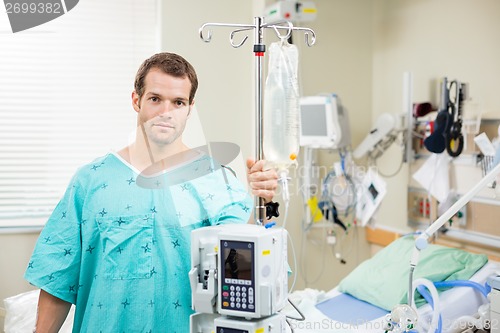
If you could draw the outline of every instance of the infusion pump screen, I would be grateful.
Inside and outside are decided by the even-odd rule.
[[[249,242],[227,241],[221,239],[221,244],[222,254],[221,258],[222,276],[221,282],[222,301],[221,305],[223,309],[250,312],[255,312],[255,301],[254,294],[255,290],[254,265],[254,242]]]

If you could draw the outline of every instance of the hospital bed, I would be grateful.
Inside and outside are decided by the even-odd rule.
[[[409,254],[413,245],[412,239],[402,238],[392,243],[380,251],[372,258],[362,263],[355,269],[337,286],[326,292],[310,289],[301,290],[290,294],[289,298],[305,318],[304,320],[289,319],[290,325],[294,333],[336,333],[343,332],[372,333],[385,331],[386,316],[394,305],[406,302],[404,298],[408,277],[407,270]],[[434,281],[440,281],[448,279],[468,280],[484,285],[488,278],[499,273],[500,263],[488,261],[486,256],[472,254],[461,250],[432,245],[423,252],[416,276],[422,275]],[[486,298],[474,289],[466,287],[455,287],[442,292],[439,298],[443,325],[442,333],[463,332],[460,325],[453,325],[459,317],[474,315],[482,304],[487,302]],[[29,332],[34,325],[38,290],[18,295],[6,300],[6,326],[12,327],[6,333]],[[425,304],[418,307],[418,321],[424,324],[419,332],[424,332],[430,323],[433,311],[430,305]],[[281,311],[291,318],[298,318],[300,314],[290,305]],[[71,332],[72,314],[70,314],[61,332]],[[380,292],[366,295],[371,290],[376,289]]]
[[[326,292],[310,289],[303,290],[292,293],[289,298],[305,318],[304,320],[289,320],[294,333],[311,333],[348,332],[367,333],[384,332],[386,328],[386,318],[393,306],[407,301],[401,297],[407,292],[403,286],[408,283],[408,276],[403,268],[408,262],[407,249],[411,242],[409,239],[404,245],[402,240],[397,244],[393,243],[359,266],[337,286]],[[461,250],[432,245],[431,251],[437,250],[423,259],[421,273],[434,281],[439,281],[447,274],[450,279],[463,280],[468,275],[467,280],[484,286],[488,278],[499,273],[500,263],[487,260],[486,256],[471,254]],[[442,327],[442,333],[464,332],[471,326],[464,321],[465,316],[475,316],[480,306],[489,301],[480,292],[470,287],[454,287],[441,292],[439,298]],[[433,313],[433,308],[422,299],[418,303],[418,332],[427,332]],[[298,318],[299,314],[293,307],[287,306],[284,310],[288,317]],[[379,292],[370,292],[381,280],[385,280],[385,284],[380,286]],[[373,275],[384,271],[388,273],[379,278]],[[359,285],[356,291],[356,284],[363,284],[363,278],[368,286]],[[455,266],[443,271],[442,266]],[[395,255],[395,249],[401,252]],[[431,269],[438,271],[435,275]],[[395,262],[398,256],[400,263]],[[370,303],[364,299],[372,299]],[[404,280],[395,282],[395,279]],[[350,294],[351,290],[356,296]]]

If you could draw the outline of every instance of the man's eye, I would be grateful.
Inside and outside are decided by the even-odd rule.
[[[158,102],[159,100],[159,98],[157,97],[152,97],[149,99],[153,102]]]
[[[180,107],[185,106],[185,103],[182,101],[177,101],[176,104],[179,108]]]

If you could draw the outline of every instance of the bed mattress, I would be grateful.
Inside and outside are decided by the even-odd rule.
[[[365,333],[383,332],[385,323],[384,318],[388,312],[382,309],[338,291],[336,287],[324,294],[319,296],[310,297],[311,293],[291,295],[291,298],[305,317],[305,321],[290,320],[294,333],[329,332],[352,332]],[[453,324],[456,319],[462,316],[475,314],[479,306],[486,302],[486,298],[473,288],[467,287],[456,287],[445,291],[440,294],[440,301],[443,329],[444,333],[453,331]],[[500,263],[490,261],[474,274],[470,280],[484,285],[488,277],[499,272]],[[418,309],[418,320],[423,328],[427,328],[432,319],[432,309],[427,303]],[[291,317],[298,317],[298,313],[293,313],[293,309],[287,307],[284,312]]]

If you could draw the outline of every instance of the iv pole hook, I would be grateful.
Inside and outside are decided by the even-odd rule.
[[[248,35],[246,35],[240,43],[236,44],[234,41],[234,37],[236,33],[243,31],[250,30],[246,28],[245,29],[241,29],[235,30],[230,33],[230,41],[231,45],[235,48],[239,48],[240,47],[247,41],[248,37]]]
[[[213,23],[205,23],[200,27],[199,32],[200,38],[205,42],[210,42],[212,37],[212,33],[211,33],[210,29],[206,29],[209,26],[227,27],[236,28],[241,28],[235,31],[235,32],[252,29],[256,28],[255,27],[254,25],[238,24]],[[239,44],[234,44],[233,42],[231,43],[234,47],[238,47],[242,45],[246,39],[245,37],[244,41]],[[207,34],[205,37],[204,33],[205,29],[207,30]],[[231,35],[231,39],[234,34],[233,32]]]
[[[287,27],[274,24],[267,27],[272,27],[274,30],[278,38],[282,40],[288,40],[290,37],[294,28],[292,23],[288,21],[284,21],[283,23],[285,23],[288,25]],[[279,31],[279,29],[286,29],[287,31],[286,35],[284,37]]]
[[[315,32],[311,29],[310,28],[294,27],[293,30],[295,30],[304,31],[305,41],[306,45],[310,47],[314,45],[316,41],[316,37]]]
[[[205,27],[209,24],[204,24],[200,27],[199,32],[200,37],[204,42],[209,43],[211,41],[212,35],[211,31],[208,28],[207,31],[207,35],[205,38],[204,33],[204,31]]]

